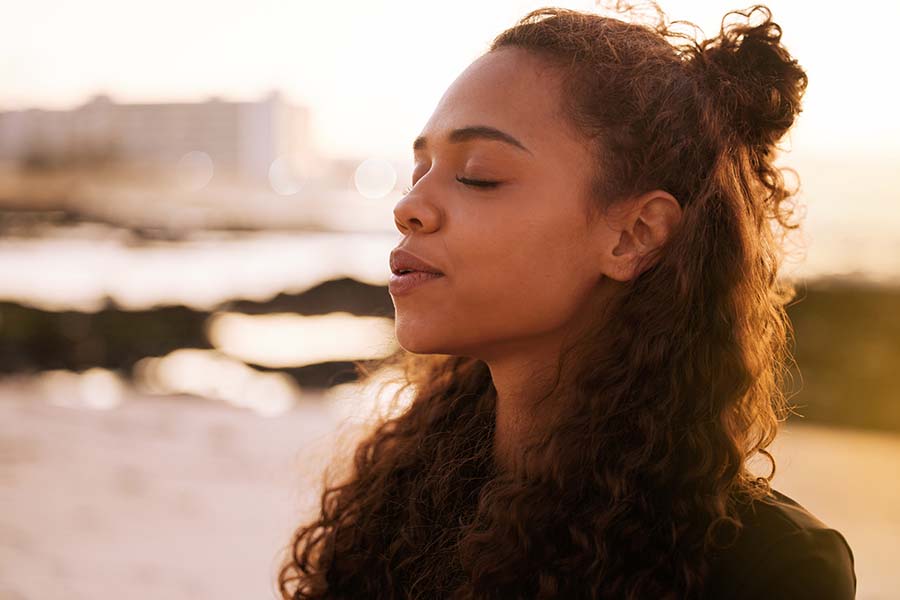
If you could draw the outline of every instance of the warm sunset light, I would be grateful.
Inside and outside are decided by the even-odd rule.
[[[656,24],[647,4],[588,0],[331,0],[48,1],[7,3],[0,24],[0,587],[0,598],[152,599],[386,597],[480,597],[695,597],[664,592],[713,581],[712,597],[795,597],[787,587],[838,600],[900,598],[900,482],[900,131],[895,64],[900,1],[857,4],[771,0],[748,23],[728,12],[753,8],[756,0],[658,0],[669,26],[653,31],[598,17]],[[733,553],[708,566],[701,547],[742,492],[762,487],[772,487]],[[323,596],[290,591],[292,573],[320,576],[330,559]],[[583,219],[584,199],[599,207],[640,205],[613,218]],[[673,238],[666,259],[637,272],[647,253]],[[675,33],[717,42],[694,54]],[[550,386],[555,366],[573,367]]]

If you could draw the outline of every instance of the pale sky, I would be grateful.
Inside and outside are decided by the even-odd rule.
[[[324,154],[409,159],[410,146],[447,86],[502,31],[529,10],[550,3],[519,0],[387,1],[360,0],[346,1],[257,0],[243,2],[216,0],[157,0],[150,2],[91,0],[4,0],[0,30],[0,109],[73,107],[100,91],[120,101],[202,100],[212,95],[235,100],[255,99],[274,87],[314,110],[315,141]],[[864,13],[844,3],[783,1],[768,2],[784,31],[783,40],[810,76],[805,106],[789,142],[792,148],[830,157],[896,157],[900,151],[900,121],[896,109],[896,23],[900,21],[900,3],[886,0],[866,3]],[[727,9],[748,7],[753,2],[662,0],[660,4],[671,18],[694,21],[711,37]],[[560,6],[591,10],[593,1],[557,2]]]

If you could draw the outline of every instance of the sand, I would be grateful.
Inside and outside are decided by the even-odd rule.
[[[267,417],[215,401],[186,396],[160,397],[131,392],[122,403],[104,410],[53,404],[25,380],[0,380],[0,600],[64,597],[68,600],[276,599],[275,579],[281,553],[300,518],[315,504],[317,477],[332,451],[335,430],[342,417],[320,397],[308,396],[296,409],[277,417]],[[774,484],[845,534],[855,551],[860,600],[892,599],[900,588],[900,576],[892,561],[900,542],[900,491],[895,479],[900,458],[900,436],[792,424],[783,431],[774,448],[780,467]]]

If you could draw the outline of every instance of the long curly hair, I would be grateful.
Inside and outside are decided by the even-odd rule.
[[[781,44],[781,30],[765,5],[726,13],[717,36],[701,41],[667,19],[654,3],[659,20],[654,24],[559,8],[533,10],[493,40],[488,53],[506,47],[523,48],[550,61],[563,77],[565,112],[583,133],[596,160],[590,219],[643,191],[662,188],[678,199],[683,211],[681,224],[659,252],[654,263],[596,308],[596,324],[560,353],[556,381],[545,397],[566,399],[541,438],[524,448],[526,471],[500,472],[491,458],[496,393],[486,363],[469,357],[398,352],[380,361],[354,363],[363,379],[392,372],[396,400],[406,393],[410,399],[403,409],[381,419],[357,446],[349,469],[335,482],[325,477],[319,514],[294,532],[277,580],[284,600],[323,598],[698,598],[717,554],[735,542],[743,526],[741,508],[768,494],[776,463],[767,448],[792,410],[783,386],[790,374],[792,330],[784,306],[795,297],[794,285],[775,276],[786,254],[784,242],[796,204],[775,161],[776,144],[794,123],[807,82],[806,74]],[[747,461],[761,454],[772,464],[768,478],[752,474]]]

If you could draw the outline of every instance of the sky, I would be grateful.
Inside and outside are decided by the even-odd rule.
[[[0,41],[0,110],[73,107],[101,92],[120,102],[199,101],[214,96],[234,100],[257,99],[272,89],[281,89],[290,100],[312,108],[314,141],[324,155],[409,159],[411,142],[421,130],[448,84],[486,49],[491,39],[525,13],[546,3],[517,0],[392,1],[218,0],[157,0],[150,2],[91,0],[32,0],[25,2],[3,0]],[[900,19],[900,3],[884,1],[866,3],[865,13],[834,2],[809,3],[786,0],[767,3],[783,30],[784,43],[810,77],[804,108],[785,146],[802,154],[854,160],[892,160],[900,154],[900,120],[896,111],[897,83],[891,73],[897,55],[895,25]],[[722,16],[729,10],[749,6],[728,1],[661,0],[660,4],[671,19],[686,19],[699,25],[707,36],[716,34]],[[556,5],[595,11],[594,1],[557,2]]]

